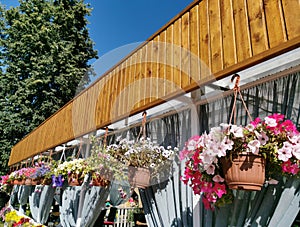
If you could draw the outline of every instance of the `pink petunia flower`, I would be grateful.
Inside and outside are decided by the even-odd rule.
[[[212,175],[215,173],[215,165],[211,164],[207,165],[204,165],[204,170],[206,170],[207,174]]]
[[[269,138],[265,132],[263,131],[259,133],[260,132],[255,131],[255,134],[261,145],[265,145],[267,142],[268,140],[269,142]]]
[[[253,154],[257,154],[259,153],[259,149],[260,145],[261,145],[259,140],[253,140],[248,143],[248,147]]]
[[[224,177],[223,179],[220,175],[216,175],[211,179],[215,182],[224,182]]]

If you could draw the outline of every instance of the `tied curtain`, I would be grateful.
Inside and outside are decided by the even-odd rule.
[[[191,189],[180,181],[180,177],[184,170],[184,162],[176,159],[173,164],[173,168],[168,177],[156,184],[145,189],[140,189],[140,194],[147,220],[148,226],[158,227],[171,226],[184,226],[189,227],[193,226],[206,227],[215,226],[219,227],[226,226],[291,226],[299,211],[300,196],[299,191],[300,187],[300,183],[299,179],[293,178],[286,179],[281,177],[278,178],[279,182],[277,185],[265,185],[261,191],[251,191],[235,190],[233,203],[221,208],[216,209],[214,212],[205,210],[201,202],[201,198],[194,196]],[[147,132],[147,136],[160,145],[169,146],[167,145],[176,146],[181,149],[186,141],[191,135],[191,124],[197,123],[199,127],[199,134],[210,130],[210,128],[217,126],[221,123],[228,123],[233,105],[233,94],[209,103],[202,104],[197,106],[198,115],[196,119],[192,119],[192,115],[190,110],[184,110],[173,115],[154,120],[146,124]],[[279,113],[283,114],[294,122],[299,130],[300,128],[300,73],[294,73],[241,91],[252,118],[253,120],[257,117],[263,118],[274,113]],[[239,97],[235,106],[237,113],[236,124],[241,125],[248,124],[250,121]],[[121,136],[129,139],[136,138],[141,128],[137,127],[122,132]],[[115,137],[111,137],[110,142],[114,141]]]
[[[55,190],[52,186],[46,185],[38,185],[36,186],[26,186],[29,187],[27,188],[32,187],[34,190],[29,197],[29,202],[31,215],[34,220],[39,223],[44,224],[47,222],[52,204],[52,203],[54,196]]]
[[[83,184],[80,186],[68,186],[63,190],[61,207],[60,208],[60,216],[61,226],[66,227],[71,227],[80,226],[84,227],[89,226],[93,226],[97,219],[101,211],[105,205],[105,202],[109,194],[109,187],[91,186],[89,185],[90,181],[90,176],[86,175]]]

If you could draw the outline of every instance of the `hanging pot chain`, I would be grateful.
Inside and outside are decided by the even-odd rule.
[[[231,82],[233,82],[235,78],[236,79],[234,89],[233,87],[234,95],[234,101],[229,122],[230,125],[232,121],[232,118],[234,118],[234,124],[236,124],[236,105],[237,95],[239,94],[240,97],[242,101],[243,105],[250,120],[251,122],[252,120],[252,118],[247,107],[240,91],[239,83],[240,81],[240,76],[238,74],[234,74],[231,79]]]

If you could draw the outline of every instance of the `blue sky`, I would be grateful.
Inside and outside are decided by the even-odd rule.
[[[92,62],[97,71],[97,74],[101,74],[119,61],[125,55],[133,49],[139,44],[147,39],[191,3],[194,0],[153,0],[149,1],[143,0],[85,0],[86,3],[90,3],[93,9],[92,14],[88,19],[90,23],[89,25],[90,37],[95,43],[95,49],[97,49],[100,59]],[[9,7],[18,5],[18,0],[0,0],[1,3]]]

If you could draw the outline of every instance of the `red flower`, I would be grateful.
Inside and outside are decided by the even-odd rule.
[[[210,201],[204,196],[202,197],[202,201],[204,205],[205,209],[210,210],[214,210],[214,207],[212,206]]]
[[[284,115],[282,114],[274,113],[274,114],[267,117],[272,118],[276,120],[276,122],[279,122],[284,120]]]
[[[213,192],[215,192],[218,197],[221,198],[223,194],[226,194],[226,188],[225,184],[215,183],[215,186],[213,188]]]
[[[294,163],[293,163],[289,160],[287,161],[282,163],[281,168],[282,166],[282,171],[287,173],[291,173],[291,174],[295,175],[299,172],[299,168],[298,164]]]

